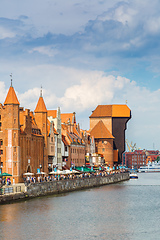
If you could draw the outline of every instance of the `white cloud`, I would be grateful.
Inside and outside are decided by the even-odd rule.
[[[51,57],[55,56],[58,52],[58,50],[52,48],[52,46],[39,46],[41,47],[36,47],[30,50],[29,49],[29,53],[38,52],[41,54],[47,55],[47,56]]]
[[[17,35],[12,31],[10,30],[0,26],[0,39],[11,38],[15,37]]]

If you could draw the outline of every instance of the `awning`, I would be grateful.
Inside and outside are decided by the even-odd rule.
[[[11,174],[4,172],[1,174],[0,173],[0,177],[7,176],[13,176]]]
[[[23,175],[27,176],[31,176],[35,174],[34,173],[26,172],[28,173],[24,173]]]
[[[96,171],[89,169],[91,168],[85,167],[75,167],[76,170],[83,172],[94,172]]]

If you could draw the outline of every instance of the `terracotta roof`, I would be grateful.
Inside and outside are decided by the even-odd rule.
[[[7,104],[16,104],[20,105],[20,104],[16,95],[14,88],[11,86],[9,89],[8,93],[5,100],[4,105]]]
[[[34,111],[35,112],[42,112],[40,113],[45,112],[46,113],[47,112],[46,105],[45,104],[42,96],[40,96],[36,107]]]
[[[47,113],[48,113],[48,117],[51,116],[54,118],[58,117],[57,116],[57,110],[48,110]]]
[[[90,117],[91,118],[98,117],[96,118],[103,117],[130,117],[131,112],[128,106],[126,105],[98,105],[96,109],[93,112]]]
[[[114,138],[113,136],[105,126],[102,120],[100,120],[91,131],[90,134],[92,136],[94,136],[94,138]]]
[[[65,146],[68,146],[69,144],[69,143],[65,137],[66,136],[62,135],[62,140]]]
[[[71,124],[74,116],[74,114],[73,113],[65,113],[61,114],[61,122],[64,123],[68,123],[68,122],[70,118],[70,122]]]
[[[112,117],[130,117],[131,115],[131,111],[127,105],[112,105]]]

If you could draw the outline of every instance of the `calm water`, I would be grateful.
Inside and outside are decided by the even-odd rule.
[[[153,240],[160,239],[160,173],[140,173],[138,179],[134,179],[118,184],[110,185],[92,189],[60,195],[40,198],[12,204],[0,206],[0,239],[21,239],[25,240],[32,239],[54,239],[58,240],[79,239],[102,239],[129,240],[134,239],[146,240],[150,239]]]

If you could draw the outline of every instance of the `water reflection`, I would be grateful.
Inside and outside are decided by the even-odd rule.
[[[151,174],[153,175],[141,175],[138,180],[125,182],[77,192],[74,192],[62,195],[45,197],[31,200],[25,202],[21,202],[8,205],[0,205],[0,239],[59,239],[116,239],[158,239],[159,225],[159,205],[160,175]]]

